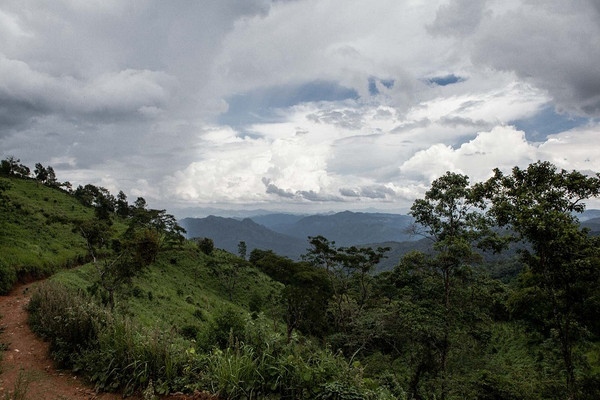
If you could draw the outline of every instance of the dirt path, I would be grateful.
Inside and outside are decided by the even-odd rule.
[[[23,385],[19,385],[19,381],[28,382],[24,399],[64,400],[68,399],[85,400],[95,399],[102,400],[111,400],[122,399],[121,395],[109,393],[98,394],[78,377],[67,371],[61,371],[54,368],[52,360],[48,357],[48,344],[40,339],[32,333],[27,322],[27,313],[24,307],[28,302],[30,294],[37,283],[30,283],[16,287],[8,296],[0,296],[0,314],[4,317],[0,318],[0,326],[4,327],[4,331],[0,333],[0,343],[8,343],[8,348],[4,353],[1,365],[0,386],[0,398],[4,400],[6,393],[24,389]]]

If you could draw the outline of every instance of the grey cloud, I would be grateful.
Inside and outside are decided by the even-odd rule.
[[[265,185],[267,194],[273,194],[280,197],[289,199],[294,198],[298,198],[308,200],[314,202],[339,202],[344,201],[343,198],[329,194],[316,192],[312,190],[308,191],[297,191],[293,192],[279,188],[277,185],[273,184],[269,178],[263,177],[261,182]]]
[[[350,109],[345,109],[343,110],[326,110],[311,114],[307,116],[307,119],[317,123],[330,124],[346,129],[357,130],[362,127],[362,115],[360,112]]]
[[[600,117],[600,69],[597,64],[600,59],[600,26],[598,22],[597,1],[564,2],[556,0],[551,2],[525,4],[516,10],[488,19],[474,38],[473,60],[477,63],[486,65],[500,71],[512,71],[521,78],[548,92],[554,99],[558,109],[585,116]]]
[[[353,197],[357,198],[360,197],[360,191],[358,190],[347,188],[341,188],[339,191],[342,196],[349,197]]]
[[[286,198],[294,198],[295,194],[291,192],[285,191],[285,190],[278,187],[274,184],[267,178],[263,176],[262,181],[263,183],[266,187],[266,193],[269,194],[274,194],[281,197]]]
[[[296,193],[303,198],[310,201],[319,202],[342,202],[345,200],[342,198],[337,196],[326,194],[316,192],[311,190],[312,191],[297,191]]]
[[[341,188],[339,191],[342,196],[348,197],[352,197],[356,198],[363,197],[371,199],[385,199],[389,196],[395,196],[396,193],[391,189],[384,186],[379,185],[375,186],[362,187],[357,189],[345,188]]]
[[[490,127],[490,123],[486,121],[482,120],[474,120],[469,118],[459,117],[444,117],[440,119],[440,123],[445,126],[448,126],[454,128],[461,126],[474,128],[477,129],[484,129]]]
[[[395,133],[395,134],[404,132],[419,128],[427,127],[428,126],[432,123],[428,118],[424,118],[417,121],[414,121],[403,123],[397,126],[391,130],[391,133]],[[413,143],[410,141],[405,141],[408,143]]]
[[[452,0],[450,3],[440,6],[437,12],[436,17],[432,24],[427,27],[428,31],[434,35],[463,36],[467,35],[475,31],[481,22],[485,12],[486,0]]]

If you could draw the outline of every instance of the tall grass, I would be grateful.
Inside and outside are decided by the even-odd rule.
[[[10,182],[10,188],[5,192],[10,201],[0,209],[1,218],[0,229],[0,294],[6,294],[17,281],[31,280],[51,275],[58,269],[80,264],[85,258],[87,253],[84,240],[73,228],[76,223],[93,217],[93,210],[83,206],[72,196],[60,190],[40,185],[32,180],[12,178],[7,178]]]
[[[244,329],[236,334],[230,326],[216,324],[206,329],[228,329],[229,339],[224,347],[215,341],[209,351],[202,351],[203,345],[185,340],[173,331],[145,328],[116,312],[110,312],[94,303],[85,293],[69,290],[54,281],[41,285],[32,296],[29,306],[31,327],[50,341],[51,352],[60,365],[72,368],[94,383],[98,389],[107,391],[122,390],[127,394],[147,388],[151,380],[153,388],[160,394],[177,391],[207,390],[227,399],[257,399],[261,398],[308,399],[328,393],[359,393],[362,399],[385,398],[380,396],[369,396],[370,391],[364,387],[361,368],[349,364],[341,355],[313,344],[309,341],[287,343],[285,336],[270,329],[272,322],[262,315],[256,320],[246,319]],[[211,337],[221,337],[226,332],[218,332]]]

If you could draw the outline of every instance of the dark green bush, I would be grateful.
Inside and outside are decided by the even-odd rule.
[[[184,325],[179,331],[181,335],[185,338],[190,339],[196,339],[196,336],[197,338],[199,332],[199,328],[197,326],[193,325]]]
[[[106,326],[110,319],[110,315],[104,310],[100,308],[78,293],[71,291],[60,285],[52,282],[44,283],[34,292],[28,305],[29,321],[33,331],[50,341],[50,350],[55,360],[62,367],[73,367],[80,352],[97,345],[99,330]]]
[[[323,385],[319,390],[319,392],[314,399],[321,400],[366,400],[365,396],[360,393],[357,389],[351,386],[337,382],[334,382]]]

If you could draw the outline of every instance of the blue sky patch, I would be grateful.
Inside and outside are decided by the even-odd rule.
[[[334,82],[328,81],[315,81],[299,85],[287,85],[256,89],[247,93],[235,95],[226,99],[229,105],[228,111],[218,117],[218,123],[237,127],[254,123],[273,122],[278,122],[280,118],[275,111],[276,109],[289,107],[306,102],[329,101],[339,101],[349,99],[358,99],[360,95],[353,89],[344,87]]]
[[[527,140],[533,141],[542,141],[546,139],[548,135],[559,133],[565,131],[587,124],[590,121],[586,118],[573,116],[566,114],[560,114],[555,111],[553,106],[548,105],[531,117],[510,122],[510,124],[515,126],[519,130],[524,130]]]
[[[378,88],[377,87],[377,82],[378,82],[382,85],[388,89],[392,88],[395,82],[393,79],[379,79],[374,77],[370,77],[368,81],[368,84],[369,94],[375,96],[373,95],[378,95],[380,92]]]
[[[441,86],[445,86],[453,84],[464,81],[465,79],[461,77],[457,76],[453,74],[449,74],[444,76],[434,77],[427,79],[427,83]]]

